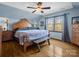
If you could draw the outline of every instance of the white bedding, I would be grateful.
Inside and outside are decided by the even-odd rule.
[[[36,30],[19,30],[15,33],[15,37],[19,38],[19,42],[22,46],[24,44],[23,41],[23,36],[26,36],[27,35],[29,39],[29,41],[34,41],[39,42],[45,40],[49,39],[48,38],[48,33],[49,35],[48,30],[38,30],[34,29]]]

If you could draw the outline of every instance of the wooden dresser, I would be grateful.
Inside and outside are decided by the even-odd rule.
[[[3,31],[2,34],[2,41],[6,41],[14,39],[12,38],[13,32],[11,31]]]
[[[79,23],[77,24],[73,24],[72,27],[72,43],[73,43],[79,46]]]
[[[1,53],[2,45],[2,32],[0,32],[0,55],[1,57]]]

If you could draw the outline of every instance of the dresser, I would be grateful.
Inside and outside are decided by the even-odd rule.
[[[13,36],[13,32],[11,31],[3,31],[2,34],[2,41],[6,41],[14,39],[12,38]]]
[[[0,55],[1,57],[1,53],[2,43],[2,32],[0,32]]]
[[[72,43],[73,43],[79,46],[79,24],[73,24],[72,29]]]

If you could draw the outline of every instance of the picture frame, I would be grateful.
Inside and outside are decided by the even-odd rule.
[[[44,26],[44,21],[40,21],[40,26]]]
[[[75,17],[72,17],[72,24],[79,24],[79,16]]]

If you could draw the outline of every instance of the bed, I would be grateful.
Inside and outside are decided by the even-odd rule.
[[[40,30],[39,28],[35,28],[31,26],[29,27],[30,22],[26,19],[24,19],[26,18],[22,19],[18,22],[13,24],[13,37],[15,38],[16,36],[18,43],[19,41],[19,44],[23,46],[25,52],[26,50],[26,49],[29,45],[36,44],[40,52],[40,47],[39,43],[45,41],[47,41],[50,46],[49,38],[49,34],[48,30]]]
[[[50,46],[49,38],[49,34],[48,30],[44,30],[34,29],[24,30],[20,29],[22,30],[17,30],[15,34],[15,37],[19,39],[19,44],[23,46],[24,46],[24,51],[26,51],[26,49],[29,45],[34,44],[36,44],[40,52],[40,47],[39,43],[45,41],[47,41]]]

